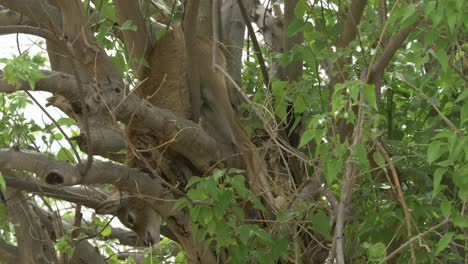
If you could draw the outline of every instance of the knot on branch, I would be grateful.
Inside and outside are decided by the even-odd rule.
[[[50,185],[60,185],[64,183],[64,177],[57,172],[55,171],[51,171],[45,178],[45,182]]]

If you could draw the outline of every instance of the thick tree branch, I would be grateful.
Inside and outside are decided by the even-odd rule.
[[[194,70],[197,66],[193,56],[190,54],[195,54],[195,49],[194,47],[196,38],[197,28],[197,21],[198,11],[200,0],[186,1],[184,20],[183,22],[184,46],[185,58],[186,62],[185,64],[187,76],[187,81],[190,93],[190,101],[192,110],[192,114],[191,119],[196,122],[198,122],[200,115],[201,106],[199,102],[201,97],[200,78],[198,74]]]
[[[102,202],[107,199],[108,195],[90,188],[61,186],[59,188],[46,185],[34,179],[23,180],[13,176],[3,175],[7,185],[19,190],[55,198],[73,203],[79,204],[90,208],[95,209],[101,206]],[[143,246],[143,242],[139,240],[136,234],[132,231],[125,230],[120,228],[113,228],[109,239],[118,239],[122,245],[136,246],[135,245]],[[177,241],[177,239],[171,231],[164,225],[161,229],[161,234],[173,240]],[[89,228],[81,230],[88,235],[91,235]],[[71,224],[65,224],[64,228],[67,230],[72,228]]]
[[[81,1],[77,0],[57,0],[57,4],[60,6],[63,23],[63,31],[57,32],[55,34],[63,34],[63,38],[69,51],[75,60],[79,62],[85,66],[87,70],[94,78],[99,83],[111,80],[123,83],[122,79],[119,72],[110,58],[99,44],[88,26],[87,16],[82,8]]]
[[[58,41],[56,37],[49,31],[45,29],[31,26],[23,25],[11,25],[9,26],[0,26],[0,35],[14,34],[19,33],[28,34],[38,36],[48,40],[54,41]]]
[[[40,79],[36,80],[35,91],[45,91],[50,93],[63,95],[69,97],[74,97],[78,96],[78,92],[75,79],[72,75],[51,71],[42,70],[41,73],[47,77]],[[8,93],[12,93],[18,91],[31,91],[32,89],[29,84],[25,81],[19,80],[17,85],[11,85],[5,80],[1,78],[0,79],[0,92]],[[0,70],[0,78],[4,72]]]
[[[336,44],[336,48],[340,49],[344,48],[356,37],[358,26],[360,23],[364,9],[367,3],[367,0],[353,0],[347,14],[346,18],[344,22],[342,31],[341,35]],[[335,85],[345,80],[346,78],[346,74],[343,70],[343,66],[345,62],[345,58],[341,58],[334,64],[333,76],[329,84],[331,90],[330,93],[330,99],[332,95]]]
[[[336,44],[337,48],[343,48],[347,46],[356,36],[357,32],[357,28],[360,23],[363,13],[365,7],[367,3],[367,0],[353,0],[347,14],[340,37]]]
[[[47,1],[29,0],[0,0],[0,4],[25,16],[33,20],[36,25],[43,28],[47,29],[52,32],[59,32],[62,24],[62,19],[60,15],[60,11],[57,7],[50,5]]]
[[[1,191],[2,192],[8,211],[9,218],[15,227],[15,231],[21,263],[56,263],[57,260],[52,242],[47,232],[43,229],[42,224],[33,210],[29,206],[27,201],[20,191],[10,188]],[[7,175],[10,173],[2,168],[1,167],[2,174]]]
[[[22,15],[12,10],[6,9],[2,9],[4,10],[0,10],[0,26],[22,25],[35,26],[34,22],[28,17]]]
[[[89,134],[81,136],[77,138],[80,148],[86,152],[86,137],[91,138],[93,145],[95,154],[108,158],[113,158],[112,152],[117,152],[125,148],[122,132],[119,127],[115,125],[110,117],[107,109],[100,109],[96,102],[100,100],[93,83],[83,82],[82,84],[85,86],[87,91],[91,91],[95,94],[88,94],[85,99],[86,104],[89,108],[90,114],[87,121],[91,124]],[[70,117],[76,119],[80,128],[83,129],[85,120],[81,118],[82,115],[79,91],[75,77],[69,74],[50,71],[41,71],[46,77],[36,81],[35,91],[44,91],[53,93],[54,95],[48,99],[48,105],[52,105],[57,107]],[[25,91],[32,90],[27,81],[19,80],[17,85],[8,84],[6,80],[0,79],[0,92],[10,93],[21,90]],[[1,77],[2,71],[0,72]]]
[[[53,215],[42,208],[38,206],[34,203],[29,203],[29,204],[39,218],[43,225],[45,229],[53,240],[60,238],[56,236],[61,236],[71,230],[71,229],[75,227],[67,223],[58,218],[56,214]],[[105,263],[104,258],[99,252],[98,249],[93,246],[86,240],[82,240],[77,243],[71,244],[74,248],[74,252],[70,260],[70,263],[90,263],[103,264]]]
[[[1,261],[7,264],[16,264],[20,263],[20,259],[18,247],[7,244],[4,240],[0,239],[0,261]]]
[[[221,38],[227,51],[225,55],[226,56],[227,70],[230,76],[232,76],[236,83],[240,86],[242,86],[241,70],[242,66],[242,57],[245,34],[245,24],[237,4],[237,0],[223,0],[221,10],[222,15],[220,18],[222,26],[221,30],[222,34]],[[234,87],[228,83],[229,94],[231,103],[236,110],[243,101],[241,96],[236,91]],[[253,0],[243,0],[247,9],[250,10],[252,5]]]
[[[391,38],[388,42],[382,54],[377,61],[373,64],[371,68],[372,70],[369,74],[380,77],[380,79],[370,77],[375,82],[380,82],[386,67],[388,66],[391,60],[398,49],[401,48],[406,39],[411,32],[419,23],[423,19],[422,15],[416,22],[395,34]]]
[[[59,188],[46,185],[34,179],[21,179],[17,177],[7,175],[3,175],[7,185],[16,189],[23,190],[30,193],[34,193],[63,200],[70,202],[79,204],[93,209],[98,208],[101,204],[108,196],[103,193],[90,188],[76,187],[70,187],[62,186]]]
[[[81,174],[79,168],[64,161],[55,160],[47,156],[38,153],[4,149],[0,149],[0,169],[14,169],[23,170],[35,173],[39,176],[44,178],[47,183],[53,185],[98,184],[112,184],[120,190],[135,194],[139,198],[144,199],[157,211],[166,222],[180,243],[186,248],[193,248],[193,255],[187,256],[190,260],[194,261],[199,258],[207,261],[207,263],[214,263],[215,258],[212,253],[204,250],[203,242],[197,241],[193,241],[190,236],[191,228],[186,214],[182,211],[174,210],[175,198],[167,188],[163,187],[159,177],[153,179],[146,174],[138,170],[106,162],[95,161],[85,176]]]
[[[293,36],[288,37],[287,30],[289,26],[293,21],[295,19],[294,10],[299,0],[290,0],[285,2],[284,23],[284,29],[283,27],[284,35],[284,44],[285,52],[291,51],[295,45],[301,44],[304,40],[304,32],[299,32]],[[290,62],[287,66],[287,80],[290,82],[298,82],[302,75],[303,61],[301,60],[295,60],[297,61]]]
[[[90,120],[94,124],[91,128],[97,128],[96,132],[91,131],[91,136],[97,136],[93,141],[95,153],[102,153],[103,157],[107,151],[120,151],[123,147],[121,138],[114,134],[121,132],[105,126],[106,122],[105,116],[127,124],[131,122],[133,128],[150,129],[173,149],[191,161],[193,165],[203,172],[209,171],[217,162],[232,154],[229,150],[221,146],[199,126],[191,121],[176,117],[171,111],[153,106],[132,93],[126,97],[122,94],[125,89],[120,83],[108,83],[101,85],[101,92],[97,92],[92,83],[84,83],[87,91],[92,92],[87,98],[87,104],[90,108],[91,116],[101,114],[96,117],[96,121]],[[36,84],[36,89],[61,94],[72,103],[78,99],[78,91],[75,80],[71,75],[60,73],[59,75],[51,74],[51,77],[38,80]],[[5,80],[0,80],[0,92],[11,92],[30,89],[29,85],[25,82],[21,82],[16,86],[8,85]],[[66,108],[71,106],[65,104]],[[99,144],[103,144],[102,149]]]

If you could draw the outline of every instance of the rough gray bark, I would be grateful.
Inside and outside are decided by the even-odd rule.
[[[17,240],[19,257],[21,263],[56,263],[58,262],[52,242],[51,238],[39,220],[37,215],[29,205],[24,195],[18,190],[11,188],[7,188],[1,192],[7,207],[10,221],[13,223]],[[10,173],[2,168],[2,174],[6,175]]]
[[[244,50],[245,30],[245,24],[236,0],[223,0],[221,8],[222,17],[221,15],[222,31],[222,37],[224,45],[226,49],[227,66],[227,70],[229,74],[239,86],[242,86],[241,76],[242,56]],[[237,107],[244,101],[241,96],[231,84],[229,87],[231,102],[234,107]],[[249,10],[252,8],[253,0],[243,0],[244,5]]]

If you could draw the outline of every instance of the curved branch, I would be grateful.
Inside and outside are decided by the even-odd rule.
[[[90,121],[97,130],[90,135],[97,137],[92,140],[95,152],[106,157],[109,151],[118,151],[122,149],[123,140],[119,136],[115,141],[116,135],[121,131],[116,127],[105,127],[107,119],[114,119],[130,125],[136,128],[150,129],[175,151],[188,159],[199,170],[203,172],[209,171],[216,163],[232,154],[226,147],[219,144],[198,125],[188,120],[176,117],[171,111],[153,106],[140,98],[135,93],[123,98],[125,89],[120,83],[106,83],[101,85],[99,93],[94,84],[84,82],[85,89],[91,93],[87,99],[87,103],[91,108]],[[36,90],[46,91],[61,95],[72,102],[77,100],[79,93],[75,79],[72,75],[47,71],[43,71],[48,77],[36,81]],[[9,84],[4,80],[0,80],[0,92],[12,92],[31,89],[27,82],[21,81],[15,86]],[[70,108],[69,101],[66,107]],[[64,112],[71,114],[69,110]],[[93,116],[97,116],[94,121]]]
[[[4,240],[0,239],[0,260],[5,263],[9,264],[13,264],[20,263],[20,259],[18,247],[7,244]]]
[[[79,95],[77,86],[76,81],[73,75],[68,74],[59,72],[43,70],[40,72],[47,77],[40,79],[36,81],[35,91],[44,91],[65,96],[68,98],[75,97]],[[18,80],[18,85],[13,85],[9,84],[6,80],[0,78],[0,92],[8,93],[12,93],[18,91],[29,91],[33,90],[30,86],[27,81]],[[3,71],[0,69],[0,77],[3,75]]]
[[[58,42],[58,40],[55,35],[51,32],[45,29],[31,26],[23,25],[10,25],[8,26],[0,26],[0,35],[14,34],[19,33],[28,34],[38,36],[48,40]]]
[[[35,26],[34,22],[28,17],[23,16],[17,12],[7,9],[3,10],[0,10],[0,26],[20,25],[24,25]]]
[[[249,35],[252,41],[257,58],[260,65],[260,67],[262,74],[263,80],[268,92],[272,92],[269,74],[262,54],[261,49],[250,21],[249,14],[241,0],[237,0],[238,4],[242,14],[243,18],[248,30]]]
[[[73,226],[59,219],[56,215],[52,215],[47,211],[33,203],[28,203],[37,215],[41,222],[42,222],[45,229],[54,240],[58,239],[57,235],[61,236],[62,234],[66,234],[66,231],[72,230]],[[82,241],[73,244],[74,252],[70,263],[89,263],[104,264],[105,262],[103,257],[95,247],[91,245],[88,241]]]
[[[365,7],[367,3],[367,0],[353,0],[347,14],[341,34],[340,38],[336,44],[337,48],[343,48],[347,46],[356,36],[357,32],[357,28],[360,23],[363,13]]]
[[[53,32],[59,32],[62,24],[62,20],[60,14],[60,10],[56,7],[50,4],[46,1],[20,0],[0,0],[0,5],[4,6],[21,14],[33,20],[35,24],[45,28]]]
[[[374,76],[379,76],[383,77],[384,70],[388,65],[398,49],[402,46],[408,36],[411,32],[419,23],[424,17],[420,16],[415,23],[405,28],[399,32],[393,35],[387,44],[382,54],[379,58],[373,66],[372,64],[372,70],[371,74]],[[380,82],[380,80],[373,78],[373,82]]]
[[[368,0],[353,0],[347,14],[341,34],[341,36],[337,42],[336,45],[337,48],[344,48],[356,37],[358,28],[366,5]],[[343,72],[343,66],[346,59],[341,58],[336,61],[334,68],[334,74],[329,84],[331,90],[330,93],[330,99],[336,84],[341,82],[345,80],[346,73]]]
[[[14,227],[17,240],[20,259],[22,263],[56,263],[57,259],[53,245],[50,236],[44,229],[42,224],[34,211],[29,205],[27,201],[21,192],[12,188],[6,188],[1,191],[8,209],[9,218]],[[2,174],[9,174],[9,172],[2,169]]]
[[[46,185],[32,178],[25,180],[15,177],[7,175],[3,175],[4,178],[7,185],[17,189],[25,191],[29,193],[34,193],[82,205],[92,209],[97,209],[108,196],[103,193],[90,188],[61,186],[59,188]],[[112,228],[111,234],[107,239],[118,239],[122,245],[136,246],[135,245],[143,246],[143,242],[138,238],[135,232],[120,228]],[[177,242],[177,239],[167,226],[161,226],[161,234]],[[65,230],[71,229],[72,225],[68,223],[63,223]],[[88,235],[91,235],[92,231],[86,228],[81,231]],[[0,250],[0,260],[1,258],[1,248]],[[0,242],[0,248],[1,246],[1,240]]]
[[[193,254],[187,257],[194,262],[197,258],[209,260],[214,263],[215,258],[213,254],[204,250],[203,243],[199,241],[192,241],[190,234],[190,226],[188,217],[183,211],[173,210],[176,200],[168,189],[163,187],[159,177],[153,179],[139,170],[106,162],[95,161],[86,175],[82,176],[77,165],[72,165],[64,161],[59,161],[38,153],[7,149],[0,149],[0,169],[15,169],[24,170],[35,173],[40,176],[44,176],[47,183],[51,185],[97,184],[112,184],[120,190],[135,194],[140,198],[144,198],[162,217],[184,248],[193,248]]]
[[[12,187],[16,189],[23,190],[30,193],[35,193],[49,197],[51,197],[82,205],[93,209],[98,208],[101,204],[107,197],[104,193],[97,191],[93,189],[80,187],[70,187],[62,186],[59,188],[49,186],[42,183],[32,178],[25,180],[15,177],[7,175],[3,175],[4,178],[7,185]]]

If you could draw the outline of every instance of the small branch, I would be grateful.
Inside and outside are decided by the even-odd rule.
[[[383,155],[391,170],[393,179],[397,192],[398,199],[403,209],[404,214],[405,216],[407,231],[408,238],[412,236],[411,229],[411,216],[408,208],[405,201],[403,193],[401,188],[400,181],[392,160],[388,154],[387,152],[379,141],[374,139],[374,143]],[[416,260],[413,243],[410,243],[411,255],[411,257],[414,264]]]
[[[19,251],[20,259],[22,263],[57,263],[57,259],[53,245],[50,236],[43,227],[42,223],[30,206],[27,200],[19,190],[9,187],[1,190],[8,212],[9,218],[14,227]],[[0,167],[1,175],[12,175],[13,171],[5,170]]]
[[[255,50],[255,53],[257,57],[261,70],[265,87],[266,87],[268,92],[272,92],[271,88],[271,84],[264,58],[263,57],[260,46],[257,39],[250,20],[249,15],[249,14],[246,9],[242,2],[242,0],[237,0],[240,9],[245,23],[247,27],[249,35],[252,41],[253,46]]]
[[[81,164],[82,162],[81,158],[78,153],[76,149],[71,140],[62,128],[58,123],[48,112],[36,99],[29,91],[25,91],[25,92],[34,102],[43,112],[54,124],[56,127],[61,133],[69,144],[78,162]]]
[[[72,68],[76,81],[79,92],[79,98],[81,106],[82,112],[82,122],[84,127],[86,138],[86,144],[87,160],[85,166],[80,166],[82,176],[86,175],[90,168],[92,164],[93,160],[93,148],[94,150],[93,144],[91,140],[91,136],[89,124],[88,107],[85,101],[85,88],[83,87],[83,83],[75,61],[72,59],[71,64]],[[71,58],[72,54],[69,54]],[[82,165],[82,162],[79,163]]]
[[[434,231],[440,227],[452,221],[449,219],[445,219],[445,220],[438,224],[432,227],[424,232],[417,235],[411,238],[390,254],[383,260],[379,262],[379,264],[383,264],[395,256],[404,249],[410,245],[415,241],[421,238]]]
[[[407,81],[403,78],[398,78],[412,88],[420,93],[431,105],[438,114],[447,125],[460,137],[464,136],[463,135],[463,132],[459,129],[444,115],[430,98],[420,89],[413,84]]]
[[[332,249],[336,245],[336,256],[338,264],[345,264],[344,255],[343,238],[346,214],[345,214],[347,207],[351,200],[353,191],[353,186],[357,173],[358,168],[353,161],[351,154],[346,163],[345,174],[342,185],[341,197],[336,214],[336,222],[334,240],[332,244]],[[365,103],[363,94],[361,92],[359,96],[360,100],[356,123],[352,137],[352,145],[356,145],[361,144],[364,130],[363,126],[364,124],[364,111],[362,107]],[[363,83],[366,76],[367,76],[367,72],[363,71],[360,78]]]
[[[213,67],[217,64],[218,56],[218,51],[219,33],[219,27],[218,29],[219,21],[218,12],[219,4],[218,0],[212,0],[212,17],[213,37],[213,63],[212,61]]]
[[[114,4],[117,18],[120,25],[121,25],[130,19],[137,28],[137,31],[129,30],[123,30],[122,32],[129,57],[136,61],[135,59],[140,58],[145,58],[151,49],[151,47],[145,21],[143,16],[140,11],[140,7],[138,3],[133,0],[114,0],[113,2]],[[143,77],[143,71],[145,67],[138,61],[137,65],[132,65],[135,70],[137,70],[137,75],[141,80]]]

